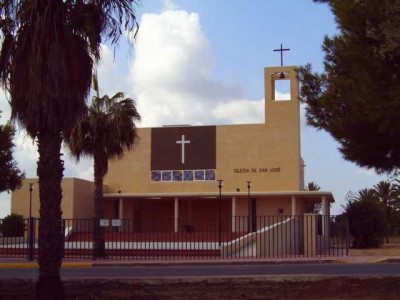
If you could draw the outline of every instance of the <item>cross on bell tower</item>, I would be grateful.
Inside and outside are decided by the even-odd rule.
[[[280,48],[281,49],[276,49],[272,50],[275,52],[278,51],[282,53],[280,53],[281,57],[281,66],[283,66],[283,52],[286,51],[290,51],[290,49],[288,48],[283,48],[283,46],[281,43]]]

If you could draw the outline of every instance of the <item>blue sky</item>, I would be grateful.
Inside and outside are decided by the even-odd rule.
[[[302,65],[310,62],[318,72],[323,70],[323,53],[321,49],[324,36],[336,34],[334,18],[327,5],[316,4],[310,0],[252,0],[247,2],[228,0],[142,0],[142,4],[137,9],[140,26],[139,34],[132,47],[123,39],[114,55],[109,45],[103,45],[103,56],[98,68],[101,92],[111,94],[117,91],[123,91],[136,100],[143,120],[141,126],[157,126],[167,124],[223,124],[263,122],[264,115],[263,111],[264,87],[263,68],[280,65],[280,55],[272,50],[282,46],[292,49],[284,54],[284,65]],[[302,128],[302,153],[306,166],[306,182],[315,181],[325,190],[333,192],[336,202],[332,207],[332,214],[340,213],[347,192],[371,186],[386,178],[377,176],[373,171],[359,168],[353,163],[344,161],[337,149],[338,145],[330,136],[305,125],[303,119]],[[16,150],[15,155],[20,167],[26,171],[27,177],[36,177],[36,146],[21,131],[16,138]],[[93,174],[91,160],[84,160],[77,164],[66,155],[65,175],[91,179]],[[0,196],[0,218],[10,212],[9,195],[3,192]],[[4,93],[0,93],[1,122],[5,122],[9,116],[9,109]],[[278,92],[283,94],[289,91],[278,88]]]

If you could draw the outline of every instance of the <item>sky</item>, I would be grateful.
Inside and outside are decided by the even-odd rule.
[[[323,71],[323,58],[322,43],[325,35],[333,36],[337,31],[334,17],[327,5],[317,4],[310,0],[252,0],[247,2],[230,0],[143,0],[136,10],[140,27],[137,37],[132,42],[132,33],[126,33],[116,49],[106,43],[102,45],[102,57],[98,67],[100,93],[110,95],[120,91],[134,99],[142,119],[138,127],[145,127],[175,124],[210,125],[264,123],[264,67],[280,66],[280,53],[272,51],[282,46],[291,50],[284,53],[284,65],[301,65],[311,63],[315,71]],[[315,181],[324,191],[331,191],[336,199],[330,213],[342,213],[346,195],[350,190],[356,192],[362,188],[371,187],[386,177],[376,175],[374,171],[357,167],[354,163],[345,161],[338,150],[338,144],[326,133],[306,125],[302,108],[301,134],[303,158],[305,162],[305,182]],[[38,156],[36,145],[20,128],[15,138],[16,146],[14,156],[20,169],[24,170],[27,177],[36,177],[36,168]],[[78,163],[64,150],[65,167],[64,176],[93,180],[93,168],[91,159],[83,159]],[[0,90],[1,123],[6,123],[10,116],[10,109],[6,94]],[[0,193],[0,218],[10,213],[10,193]],[[277,94],[283,97],[288,93],[285,86],[277,86]]]

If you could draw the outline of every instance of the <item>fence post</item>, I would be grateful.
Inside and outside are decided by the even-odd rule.
[[[349,225],[349,221],[347,216],[346,218],[346,256],[350,255],[349,254],[350,242]]]
[[[28,260],[30,261],[34,260],[35,253],[34,252],[34,247],[35,229],[35,218],[30,216],[28,224],[29,225],[28,238]]]
[[[96,244],[97,238],[96,238],[99,233],[98,232],[99,224],[97,224],[101,221],[97,218],[93,218],[93,238],[92,236],[93,241],[92,246],[93,244],[92,251],[92,260],[96,260],[97,259],[96,252]]]
[[[61,220],[61,225],[62,245],[61,249],[62,253],[61,252],[61,257],[64,258],[65,254],[65,231],[66,225],[65,227],[66,220],[64,219]]]

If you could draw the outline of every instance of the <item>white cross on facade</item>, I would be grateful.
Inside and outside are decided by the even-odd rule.
[[[181,163],[184,164],[185,162],[185,144],[190,144],[190,141],[189,140],[185,140],[185,135],[182,135],[181,140],[176,141],[177,144],[181,144]]]

